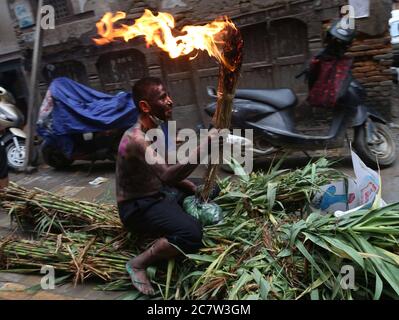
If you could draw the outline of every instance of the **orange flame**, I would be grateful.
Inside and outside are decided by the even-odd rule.
[[[223,40],[223,30],[229,27],[236,28],[233,22],[226,17],[224,17],[202,26],[186,26],[182,28],[180,36],[174,36],[173,31],[175,28],[175,19],[171,14],[159,12],[156,16],[150,10],[145,10],[144,14],[136,20],[134,24],[129,26],[123,24],[119,27],[115,29],[114,24],[120,20],[126,18],[126,13],[122,12],[118,12],[114,15],[108,11],[96,25],[98,33],[102,38],[98,39],[93,39],[97,45],[104,45],[112,42],[119,38],[123,38],[126,42],[139,36],[144,36],[147,45],[155,45],[164,51],[169,53],[171,58],[187,55],[197,50],[205,51],[212,57],[214,57],[221,63],[234,72],[234,67],[229,64],[224,57],[222,52]]]

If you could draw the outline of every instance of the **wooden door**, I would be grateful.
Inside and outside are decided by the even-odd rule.
[[[124,91],[131,92],[132,87],[136,81],[148,75],[148,70],[144,54],[137,50],[132,49],[131,49],[108,53],[100,56],[96,65],[103,88],[107,92],[112,93],[116,93],[123,90]]]
[[[58,77],[67,77],[82,84],[87,85],[88,83],[88,78],[85,66],[81,62],[72,60],[61,62],[49,64],[42,70],[42,74],[47,83],[50,84],[52,80]]]
[[[170,95],[174,101],[173,114],[173,118],[177,123],[177,129],[190,128],[194,129],[202,124],[202,120],[198,105],[197,93],[200,88],[195,86],[193,78],[193,72],[191,64],[192,61],[189,61],[189,57],[181,57],[176,59],[172,59],[165,53],[161,53],[161,59],[163,75],[167,85]]]
[[[267,89],[275,87],[275,81],[273,75],[273,56],[271,50],[269,34],[267,32],[267,23],[262,23],[246,27],[241,30],[244,42],[244,57],[241,78],[239,84],[239,88],[258,89]]]
[[[283,19],[272,22],[269,31],[270,40],[273,63],[273,77],[275,87],[284,87],[291,88],[302,99],[306,97],[307,89],[303,79],[296,79],[295,76],[299,74],[304,68],[308,55],[307,28],[306,24],[296,19]]]

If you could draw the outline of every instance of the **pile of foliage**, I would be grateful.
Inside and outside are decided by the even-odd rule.
[[[216,201],[223,209],[224,217],[222,223],[204,228],[204,248],[196,254],[186,255],[174,261],[149,268],[150,278],[158,290],[154,297],[144,297],[134,290],[124,298],[183,299],[361,299],[399,298],[399,203],[374,210],[358,211],[340,218],[312,211],[310,204],[313,197],[320,187],[343,175],[331,168],[327,160],[321,159],[298,170],[279,170],[281,162],[267,172],[244,175],[237,179],[228,178],[218,182],[222,190]],[[39,189],[29,190],[12,184],[2,196],[2,204],[21,227],[34,226],[35,239],[31,240],[9,237],[0,241],[0,269],[22,272],[32,272],[40,269],[42,265],[53,265],[58,272],[72,276],[75,283],[82,282],[88,279],[99,279],[104,282],[98,287],[104,290],[132,290],[128,275],[124,268],[126,261],[143,250],[147,244],[138,244],[133,235],[124,232],[115,207],[66,199]],[[342,270],[353,270],[355,288],[349,286]]]

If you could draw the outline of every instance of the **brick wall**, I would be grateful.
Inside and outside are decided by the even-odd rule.
[[[393,85],[391,68],[393,60],[393,56],[389,33],[385,33],[384,35],[373,37],[360,34],[355,40],[348,54],[350,56],[354,58],[354,63],[353,74],[356,79],[366,87],[367,91],[367,102],[377,108],[385,117],[390,118],[390,110],[392,90]]]

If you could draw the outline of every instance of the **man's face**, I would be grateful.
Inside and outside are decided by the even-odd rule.
[[[163,85],[153,85],[149,91],[149,97],[147,101],[150,107],[150,114],[164,121],[170,120],[172,116],[172,112],[173,102],[171,98]]]

